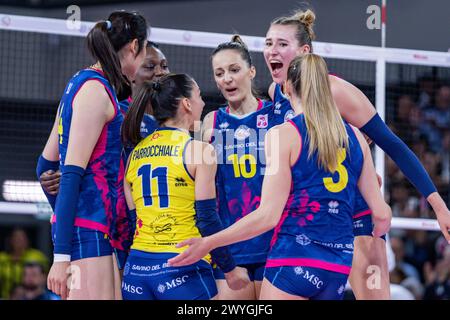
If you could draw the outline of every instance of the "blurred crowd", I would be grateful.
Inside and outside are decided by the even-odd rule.
[[[49,260],[41,251],[31,248],[29,240],[25,230],[18,228],[12,231],[6,242],[6,250],[0,253],[0,299],[21,300],[59,300],[57,296],[47,290],[47,275],[49,267]]]
[[[391,129],[404,141],[408,144],[419,158],[448,206],[450,201],[449,183],[450,173],[450,85],[441,82],[432,77],[424,77],[419,80],[417,91],[399,95],[390,108],[387,121]],[[439,232],[419,231],[393,229],[390,233],[392,248],[395,255],[396,264],[391,273],[391,283],[398,285],[407,290],[404,296],[416,299],[450,299],[450,247]],[[386,156],[386,190],[394,217],[419,218],[436,218],[427,202],[406,179],[392,160]]]

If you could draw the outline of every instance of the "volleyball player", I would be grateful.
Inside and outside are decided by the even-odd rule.
[[[216,181],[218,197],[219,215],[223,224],[227,227],[254,210],[259,206],[263,178],[265,169],[264,150],[264,137],[268,129],[276,124],[269,115],[272,107],[271,101],[262,100],[257,98],[252,89],[252,81],[256,73],[250,54],[245,44],[239,36],[235,34],[229,42],[220,44],[214,51],[212,55],[212,65],[216,84],[223,96],[228,101],[226,105],[208,114],[203,123],[203,140],[214,145],[219,160]],[[254,300],[258,297],[272,232],[270,231],[261,236],[229,246],[237,265],[246,269],[252,282],[249,286],[239,291],[229,289],[224,279],[223,272],[218,268],[214,268],[214,274],[216,278],[218,290],[218,299],[243,299]]]
[[[67,86],[61,100],[54,126],[43,152],[42,157],[49,160],[59,159],[62,174],[52,227],[54,246],[54,261],[48,277],[48,288],[63,298],[76,299],[111,299],[120,297],[120,283],[117,267],[112,258],[112,249],[108,236],[111,221],[117,214],[125,209],[124,199],[120,199],[123,172],[120,172],[121,151],[120,136],[120,128],[123,118],[118,106],[117,95],[124,92],[135,75],[144,58],[147,35],[147,25],[145,19],[139,14],[121,11],[111,13],[106,21],[98,22],[88,34],[87,39],[89,51],[97,61],[94,65],[75,74]],[[67,270],[71,266],[72,288],[67,288]],[[47,169],[38,164],[38,173]]]
[[[425,170],[411,150],[395,135],[388,128],[378,115],[374,107],[361,91],[346,81],[335,76],[329,75],[333,98],[343,118],[353,125],[361,129],[361,131],[383,149],[397,164],[428,201],[435,211],[442,231],[446,239],[450,241],[450,235],[447,231],[450,227],[450,214],[447,207],[438,193]],[[315,20],[315,15],[310,9],[304,12],[298,11],[291,16],[277,18],[271,24],[266,36],[266,45],[264,51],[264,56],[274,82],[269,93],[274,100],[275,108],[289,106],[289,101],[282,93],[282,85],[286,79],[288,67],[293,58],[312,51],[312,41],[314,37],[313,24]],[[350,278],[351,285],[358,299],[389,299],[389,280],[384,241],[371,237],[372,225],[370,211],[361,196],[357,194],[355,213],[355,261]],[[382,279],[382,285],[380,290],[369,289],[366,284],[370,274],[366,272],[371,264],[381,267]]]
[[[211,299],[216,296],[217,290],[209,257],[205,254],[200,262],[181,268],[175,268],[167,266],[167,260],[183,250],[175,247],[177,243],[191,237],[215,232],[222,229],[216,210],[215,187],[216,160],[213,147],[203,142],[192,140],[189,131],[193,129],[195,121],[199,121],[204,105],[199,88],[192,78],[184,74],[169,74],[154,82],[145,82],[133,102],[124,122],[122,131],[124,143],[130,142],[136,145],[128,160],[124,188],[128,206],[131,210],[135,210],[137,221],[135,235],[124,273],[122,291],[124,299],[147,299],[151,300],[182,299]],[[226,247],[212,253],[220,266],[227,275],[227,280],[232,288],[238,289],[248,284],[248,277],[243,269],[235,267],[232,257]],[[143,140],[140,133],[140,124],[145,111],[150,108],[160,127]]]
[[[138,70],[133,82],[131,84],[132,92],[136,92],[144,81],[151,81],[169,73],[168,63],[167,59],[156,43],[148,40],[146,48],[146,55],[143,63]],[[125,215],[124,211],[116,213],[119,215],[111,224],[110,231],[111,242],[119,243],[122,250],[114,248],[119,270],[123,270],[129,247],[134,234],[136,220],[134,216],[130,216],[129,212]],[[60,175],[59,166],[59,161],[49,162],[51,169],[38,175],[42,187],[50,202],[55,199],[59,188]],[[158,126],[156,121],[149,111],[144,114],[141,126],[141,136],[144,138],[155,130]],[[129,109],[129,105],[132,100],[132,95],[126,99],[119,102],[120,109],[124,117]],[[134,146],[125,146],[123,156],[124,164],[126,164],[128,157]],[[52,206],[54,209],[54,202]]]
[[[191,246],[178,256],[169,260],[170,265],[177,266],[193,263],[204,253],[214,248],[254,237],[275,227],[264,275],[260,299],[308,299],[321,300],[342,299],[347,278],[352,265],[353,237],[352,219],[354,207],[355,192],[358,186],[373,211],[374,236],[381,236],[389,230],[391,217],[390,207],[384,202],[378,185],[369,147],[360,132],[343,121],[335,105],[331,92],[325,61],[317,55],[307,54],[292,61],[288,71],[287,87],[296,116],[284,124],[270,129],[266,137],[267,172],[264,180],[260,207],[220,233],[204,238],[191,239],[180,243],[180,248],[186,245]]]
[[[156,43],[150,41],[147,43],[146,56],[143,63],[138,70],[135,79],[132,83],[132,93],[135,93],[140,86],[146,81],[152,81],[157,79],[170,72],[167,59]],[[157,122],[150,113],[149,109],[144,115],[141,125],[141,134],[143,138],[154,131],[157,127]],[[132,101],[132,95],[126,99],[119,102],[121,110],[124,116],[128,113],[129,106]]]
[[[157,44],[148,40],[146,50],[146,56],[143,63],[136,73],[135,79],[132,83],[132,91],[135,91],[135,88],[140,86],[145,81],[151,81],[169,73],[169,68],[167,59]],[[59,165],[59,161],[47,161],[48,170],[38,175],[41,185],[48,198],[51,198],[52,206],[54,210],[54,202],[59,189],[60,176]],[[141,133],[144,138],[156,128],[156,122],[151,115],[147,111],[141,126]],[[126,99],[119,102],[120,108],[123,115],[125,116],[132,98],[131,96]],[[42,158],[41,161],[45,161]]]

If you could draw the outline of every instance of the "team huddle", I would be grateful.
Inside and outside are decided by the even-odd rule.
[[[238,35],[216,47],[210,58],[217,87],[227,102],[217,110],[209,112],[198,127],[204,106],[200,87],[190,75],[170,72],[168,61],[156,43],[147,40],[147,22],[140,14],[122,11],[116,12],[94,26],[87,37],[89,51],[97,62],[75,74],[65,88],[51,133],[37,165],[37,173],[54,213],[52,220],[52,237],[54,245],[54,261],[48,277],[48,288],[65,299],[125,299],[129,300],[196,299],[286,299],[341,300],[348,280],[357,299],[390,299],[389,280],[384,236],[390,229],[391,211],[383,198],[367,140],[372,140],[391,157],[426,198],[435,211],[443,233],[449,241],[450,213],[420,162],[404,143],[388,129],[364,94],[351,84],[329,73],[324,59],[313,53],[315,15],[310,9],[273,20],[266,35],[264,56],[273,80],[268,92],[269,100],[261,99],[252,88],[256,70],[246,45]],[[368,266],[377,266],[381,279],[376,288],[367,286]]]

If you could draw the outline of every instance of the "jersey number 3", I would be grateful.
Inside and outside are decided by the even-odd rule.
[[[344,149],[340,149],[338,155],[338,167],[337,165],[336,172],[338,173],[339,177],[338,181],[334,182],[332,177],[323,178],[324,185],[327,190],[333,193],[337,193],[340,192],[345,189],[348,183],[348,174],[347,170],[343,164],[346,158],[346,150]]]

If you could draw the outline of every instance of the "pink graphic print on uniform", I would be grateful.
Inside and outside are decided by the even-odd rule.
[[[261,198],[262,197],[253,195],[251,190],[248,186],[245,181],[242,186],[241,193],[241,199],[236,198],[232,199],[228,202],[228,206],[230,213],[234,216],[239,215],[240,217],[236,219],[236,221],[250,213],[259,207]]]

